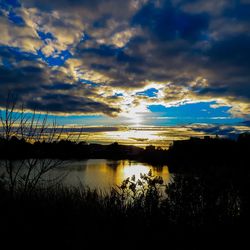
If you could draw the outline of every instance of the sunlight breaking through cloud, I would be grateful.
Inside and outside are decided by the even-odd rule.
[[[92,125],[95,125],[95,116],[103,116],[103,125],[124,125],[141,126],[200,123],[213,123],[217,120],[225,124],[235,124],[249,119],[250,110],[249,59],[249,12],[250,6],[247,1],[203,1],[130,0],[126,1],[118,0],[95,0],[91,1],[79,0],[72,2],[65,0],[24,0],[15,2],[9,1],[0,3],[0,27],[2,32],[0,42],[0,107],[4,106],[6,93],[10,90],[18,94],[20,103],[24,104],[28,110],[36,109],[43,112],[47,111],[56,115],[62,120],[64,116],[82,115],[83,122],[85,116],[93,115]],[[188,107],[194,110],[193,115],[184,115],[182,110]],[[202,108],[202,103],[211,103],[210,107]]]

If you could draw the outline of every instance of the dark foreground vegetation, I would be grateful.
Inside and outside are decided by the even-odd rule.
[[[162,178],[149,175],[141,176],[141,180],[129,179],[125,180],[119,188],[114,189],[108,194],[104,194],[84,188],[67,188],[60,186],[49,188],[38,187],[30,193],[25,192],[21,189],[17,190],[12,194],[2,186],[0,190],[0,217],[1,225],[0,230],[1,244],[8,243],[9,249],[13,246],[23,247],[55,247],[59,249],[63,247],[75,249],[93,249],[100,244],[104,247],[117,249],[137,247],[139,249],[146,247],[166,249],[241,249],[248,238],[249,230],[249,197],[246,191],[249,187],[249,181],[243,186],[239,186],[231,181],[226,184],[221,185],[220,181],[209,176],[208,178],[201,178],[190,176],[176,175],[173,183],[168,186],[162,186]]]

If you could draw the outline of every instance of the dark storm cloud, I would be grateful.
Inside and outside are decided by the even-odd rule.
[[[242,34],[237,36],[233,35],[224,38],[218,41],[212,42],[210,48],[205,51],[202,55],[206,56],[206,60],[203,65],[204,69],[204,73],[209,81],[209,86],[204,88],[200,89],[199,94],[209,94],[217,96],[231,96],[237,98],[250,99],[250,73],[249,69],[250,65],[250,36],[246,34]]]
[[[55,83],[57,82],[53,83],[53,85],[46,85],[40,86],[43,88],[47,90],[72,90],[76,88],[76,86],[71,84],[63,83]]]
[[[132,25],[140,25],[148,30],[154,36],[163,41],[174,40],[178,38],[186,40],[195,41],[202,38],[203,32],[207,30],[209,22],[209,17],[207,13],[199,14],[192,14],[186,13],[180,10],[175,8],[169,1],[164,1],[160,8],[155,5],[155,1],[150,1],[147,5],[142,8],[132,19]]]
[[[6,61],[4,62],[10,62],[10,63],[14,61],[18,63],[24,60],[35,60],[39,58],[35,55],[30,53],[25,52],[21,52],[18,48],[14,48],[6,46],[0,46],[0,58],[4,60]]]
[[[16,94],[20,103],[22,103],[29,109],[34,109],[44,111],[66,113],[103,113],[109,115],[113,115],[119,111],[119,108],[114,108],[104,103],[91,98],[91,96],[96,95],[83,85],[79,83],[74,83],[74,84],[62,82],[66,80],[67,76],[63,73],[55,69],[53,70],[46,65],[46,64],[36,60],[32,55],[26,54],[21,54],[17,51],[3,47],[0,50],[0,56],[6,63],[0,66],[0,104],[4,106],[8,90]]]
[[[119,112],[119,109],[114,108],[110,107],[106,104],[94,101],[88,98],[82,97],[78,97],[70,95],[64,94],[60,94],[56,93],[58,94],[48,94],[43,96],[39,98],[39,101],[27,101],[27,108],[32,109],[37,109],[45,111],[56,112],[65,113],[65,111],[71,113],[93,113],[97,112],[102,113],[109,115],[113,113]]]
[[[245,2],[243,1],[235,1],[234,3],[226,7],[224,11],[223,12],[223,16],[227,18],[231,18],[238,19],[242,22],[249,22],[250,20],[250,11],[249,6],[250,2],[243,3]]]
[[[81,14],[85,14],[89,20],[93,21],[92,25],[97,28],[100,27],[106,27],[105,23],[108,19],[113,18],[119,18],[121,19],[129,17],[131,13],[131,3],[139,4],[144,0],[126,0],[128,1],[120,0],[61,0],[52,0],[54,1],[46,0],[23,0],[24,7],[34,7],[39,9],[43,11],[52,11],[67,12],[71,12],[76,15]]]
[[[241,69],[244,69],[250,66],[250,62],[249,58],[250,54],[249,46],[250,38],[248,34],[240,34],[242,35],[235,36],[233,35],[225,38],[219,41],[213,43],[210,49],[207,51],[207,55],[210,60],[210,68],[214,68],[215,70],[219,64],[223,70],[222,66],[233,65],[237,68]],[[216,62],[216,65],[212,64]]]
[[[123,0],[112,1],[114,0],[90,0],[92,1],[86,0],[53,0],[55,1],[47,0],[23,0],[23,1],[27,6],[31,6],[34,7],[34,6],[43,10],[47,10],[70,9],[81,8],[85,8],[93,10],[97,9],[100,5],[109,3],[110,2],[115,5],[120,4],[122,4]]]
[[[16,88],[19,93],[29,93],[35,100],[29,100],[29,106],[37,105],[42,109],[49,109],[56,112],[62,112],[60,105],[65,98],[65,112],[100,112],[110,114],[119,112],[119,108],[110,107],[108,98],[100,98],[97,93],[96,87],[90,88],[79,81],[95,81],[95,77],[85,79],[86,72],[100,73],[103,79],[98,79],[100,88],[104,86],[114,89],[124,89],[143,88],[150,82],[166,82],[164,93],[166,102],[186,98],[183,88],[195,99],[204,98],[223,98],[232,101],[244,102],[249,105],[250,97],[250,3],[246,0],[209,0],[160,0],[156,1],[148,0],[131,0],[127,1],[119,0],[24,0],[21,5],[14,6],[20,13],[11,17],[16,26],[21,19],[14,21],[20,16],[25,24],[32,23],[38,38],[44,41],[45,47],[32,48],[33,54],[1,49],[0,55],[2,59],[0,81],[1,91],[10,87]],[[70,59],[57,68],[48,67],[38,56],[34,56],[35,51],[42,51],[50,55],[66,50],[70,51],[71,58],[77,61],[73,67]],[[70,72],[74,66],[77,74],[78,79],[71,77]],[[13,34],[5,33],[7,44],[15,40],[9,37]],[[34,18],[28,19],[25,11],[30,11],[29,15]],[[18,48],[21,34],[18,42],[13,44]],[[25,43],[22,48],[31,47]],[[81,70],[85,72],[78,75]],[[207,81],[196,80],[200,78]],[[37,42],[37,46],[42,46]]]
[[[84,48],[84,45],[81,45],[76,52],[76,55],[83,63],[85,66],[87,64],[90,69],[93,69],[101,72],[112,79],[110,85],[123,87],[125,86],[133,88],[134,87],[139,87],[143,85],[142,80],[143,82],[145,75],[140,78],[139,73],[144,73],[144,71],[139,65],[143,64],[143,57],[139,55],[127,54],[125,50],[111,46],[105,45],[101,45],[96,47],[88,48]],[[130,76],[136,74],[133,80],[129,80]]]
[[[42,82],[46,81],[46,71],[44,67],[45,65],[41,62],[37,61],[35,57],[27,53],[26,54],[22,54],[18,51],[4,47],[0,47],[0,56],[3,62],[0,66],[0,83],[1,95],[6,94],[7,89],[17,91],[21,94],[25,92],[33,91],[37,88],[35,85],[39,86]]]

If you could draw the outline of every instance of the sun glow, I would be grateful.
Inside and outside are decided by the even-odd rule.
[[[146,131],[140,128],[130,128],[130,129],[123,131],[117,131],[105,132],[105,134],[107,138],[111,138],[114,141],[124,141],[128,140],[141,141],[147,141],[149,144],[150,142],[151,141],[156,141],[161,139],[165,139],[160,135],[159,136],[158,131]]]
[[[139,115],[135,115],[135,117],[131,118],[131,122],[135,125],[138,126],[142,124],[143,120],[143,118]]]
[[[128,110],[130,111],[122,115],[123,116],[127,118],[129,123],[131,123],[131,125],[133,125],[138,126],[143,124],[144,120],[144,118],[145,114],[149,112],[144,106],[139,106],[134,108],[130,110]]]

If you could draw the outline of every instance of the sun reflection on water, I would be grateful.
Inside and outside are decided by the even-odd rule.
[[[168,166],[157,167],[157,168],[145,163],[139,163],[134,161],[122,160],[117,161],[113,160],[99,159],[91,159],[89,160],[73,162],[69,163],[69,166],[65,168],[70,170],[65,181],[66,185],[76,186],[80,183],[88,186],[92,189],[100,189],[106,191],[110,190],[110,188],[116,186],[120,186],[123,180],[134,175],[136,179],[140,178],[140,174],[147,174],[151,170],[153,176],[161,176],[163,179],[165,184],[171,182],[171,175],[168,170]]]
[[[168,167],[166,166],[155,168],[147,164],[125,161],[120,161],[124,163],[123,164],[119,164],[116,169],[115,174],[115,178],[114,183],[115,181],[116,185],[121,185],[122,181],[129,177],[131,178],[134,174],[136,180],[139,179],[141,174],[148,174],[150,170],[152,171],[152,175],[155,176],[162,176],[163,179],[165,184],[170,182],[171,177],[170,179],[170,174],[168,170]]]
[[[150,167],[143,165],[127,165],[121,169],[120,170],[117,174],[119,174],[119,178],[123,180],[134,175],[136,179],[138,179],[140,178],[140,174],[147,174],[149,172],[150,168]]]

